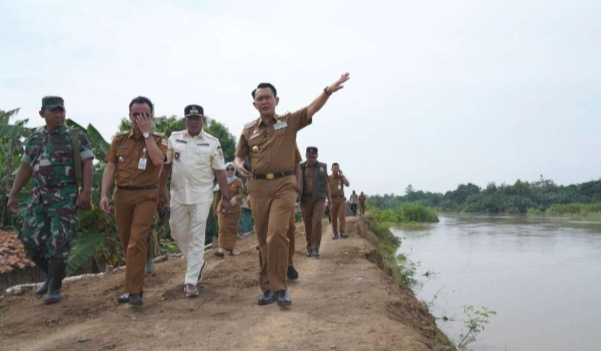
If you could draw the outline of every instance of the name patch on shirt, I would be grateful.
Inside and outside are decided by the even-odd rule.
[[[197,146],[206,146],[207,147],[211,145],[208,143],[198,143]]]
[[[178,139],[176,139],[176,142],[181,143],[187,144],[188,142],[189,141]]]
[[[275,130],[279,130],[288,127],[287,122],[283,121],[279,121],[275,124],[274,129]]]

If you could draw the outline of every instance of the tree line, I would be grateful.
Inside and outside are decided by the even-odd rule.
[[[503,183],[498,185],[494,182],[490,182],[483,188],[472,183],[461,184],[454,190],[443,193],[429,192],[415,189],[412,185],[407,185],[404,195],[385,194],[381,195],[371,195],[366,205],[384,209],[393,209],[398,208],[407,203],[417,203],[440,211],[474,213],[505,214],[542,214],[546,212],[563,210],[570,212],[585,209],[595,210],[598,206],[593,205],[601,202],[601,180],[593,180],[577,184],[567,185],[558,185],[551,179],[546,179],[541,175],[539,180],[530,182],[518,180],[512,185]]]

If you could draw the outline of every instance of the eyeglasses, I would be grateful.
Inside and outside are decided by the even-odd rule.
[[[226,171],[234,171],[234,168],[228,168],[230,167],[226,168]]]

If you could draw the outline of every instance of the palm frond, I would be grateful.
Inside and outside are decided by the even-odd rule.
[[[81,265],[85,263],[104,242],[104,237],[102,234],[90,232],[80,232],[75,244],[71,250],[70,256],[67,265],[67,274],[69,275],[75,272]]]
[[[33,129],[17,125],[0,124],[0,138],[5,139],[10,139],[24,137],[28,136],[31,132],[31,130]]]

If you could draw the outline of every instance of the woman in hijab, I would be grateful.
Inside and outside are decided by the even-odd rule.
[[[219,230],[218,233],[218,249],[215,253],[216,256],[225,257],[225,251],[229,251],[229,255],[235,255],[234,249],[238,235],[238,225],[241,214],[241,210],[240,205],[242,204],[243,194],[242,180],[236,177],[233,163],[228,162],[225,170],[227,181],[229,195],[231,195],[229,212],[226,217],[223,213],[219,212],[220,206],[220,201],[228,201],[222,199],[221,192],[218,183],[213,190],[217,192],[214,203],[213,212],[217,218]]]

